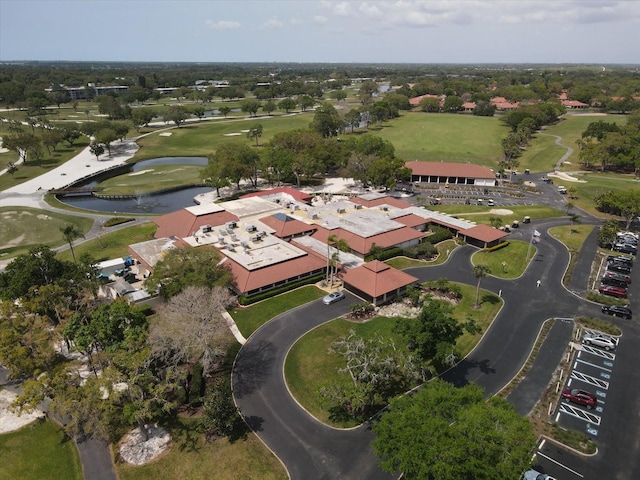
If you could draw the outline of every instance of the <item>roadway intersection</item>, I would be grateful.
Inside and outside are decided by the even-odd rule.
[[[347,300],[328,306],[316,301],[286,313],[265,324],[252,335],[239,353],[233,371],[233,390],[237,405],[250,426],[285,465],[292,479],[386,479],[395,477],[380,470],[370,444],[373,437],[368,424],[349,430],[334,429],[315,420],[293,399],[286,386],[283,371],[286,354],[297,339],[310,330],[348,312],[350,304],[359,300],[349,294]],[[488,396],[495,394],[513,379],[528,357],[546,319],[559,318],[544,342],[531,370],[509,399],[521,413],[527,413],[545,390],[563,352],[571,339],[574,316],[602,317],[599,305],[582,299],[573,291],[585,290],[588,277],[579,279],[574,277],[587,271],[595,255],[594,242],[584,242],[589,251],[580,252],[582,265],[576,265],[570,291],[561,283],[570,259],[566,247],[547,234],[548,227],[567,223],[566,218],[524,225],[514,235],[527,241],[535,228],[543,234],[536,253],[525,273],[517,279],[505,280],[490,276],[482,280],[481,287],[496,293],[501,292],[505,305],[476,348],[462,361],[442,376],[458,386],[472,381],[482,386]],[[613,478],[618,479],[640,479],[640,439],[638,435],[640,420],[636,406],[640,401],[640,384],[633,381],[635,374],[633,366],[640,362],[640,349],[633,348],[640,336],[637,322],[607,318],[622,328],[624,333],[617,354],[616,379],[608,393],[606,423],[598,435],[599,453],[591,457],[576,455],[547,441],[542,445],[536,463],[559,480]],[[452,281],[475,285],[470,258],[475,249],[468,245],[455,250],[447,262],[439,266],[408,269],[409,273],[424,281],[445,277]]]

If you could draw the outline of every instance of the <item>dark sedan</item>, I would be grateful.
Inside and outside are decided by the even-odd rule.
[[[601,309],[603,313],[627,319],[632,319],[632,313],[631,309],[625,306],[617,305],[604,305]]]

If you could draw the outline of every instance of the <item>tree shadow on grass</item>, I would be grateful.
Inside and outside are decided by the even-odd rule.
[[[500,302],[499,298],[492,294],[486,294],[481,297],[480,303],[483,304],[485,303],[493,305],[500,303]]]

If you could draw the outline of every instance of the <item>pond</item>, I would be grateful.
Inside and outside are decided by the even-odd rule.
[[[194,197],[200,194],[213,191],[208,187],[194,187],[171,192],[154,195],[139,195],[135,198],[121,199],[103,199],[88,195],[76,196],[67,196],[59,198],[61,202],[70,206],[102,212],[112,212],[148,214],[163,214],[172,212],[186,207],[195,205]],[[141,171],[152,166],[177,164],[184,165],[207,165],[207,157],[162,157],[143,161],[132,164],[129,172]],[[90,187],[98,185],[98,180],[90,180],[76,187]],[[99,178],[104,179],[104,174]]]

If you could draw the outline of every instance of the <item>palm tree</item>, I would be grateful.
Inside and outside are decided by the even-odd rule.
[[[479,309],[479,292],[481,280],[483,278],[490,274],[490,266],[478,264],[473,267],[473,273],[477,280],[476,298],[474,307]]]
[[[73,247],[73,241],[79,237],[85,238],[84,234],[73,224],[68,224],[60,229],[65,239],[68,243],[70,247],[74,263],[76,263],[75,253]]]
[[[337,275],[339,259],[339,251],[345,252],[349,251],[349,246],[347,241],[343,239],[339,239],[336,235],[332,234],[327,239],[327,281],[330,286],[333,284],[334,270],[335,268],[335,275]],[[332,255],[331,248],[332,246],[335,250]]]

